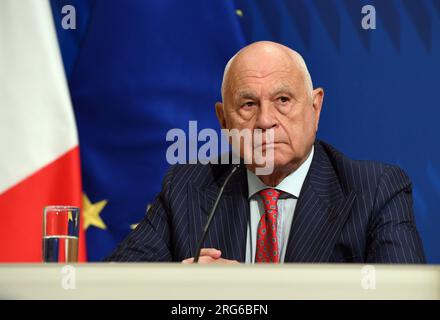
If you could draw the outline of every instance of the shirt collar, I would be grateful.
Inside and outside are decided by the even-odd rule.
[[[314,150],[314,146],[312,146],[312,149],[308,157],[304,162],[298,169],[291,173],[281,181],[278,185],[274,187],[276,189],[284,192],[298,198],[303,184],[310,167],[313,158]],[[264,189],[273,187],[265,185],[251,170],[247,170],[247,174],[248,188],[249,199],[253,197],[255,194]]]

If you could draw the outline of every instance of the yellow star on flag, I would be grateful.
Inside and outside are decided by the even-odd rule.
[[[72,211],[69,210],[68,213],[68,220],[69,222],[73,222],[73,218]]]
[[[83,194],[83,214],[84,222],[83,226],[84,230],[87,230],[89,226],[94,226],[101,229],[105,230],[106,226],[100,215],[101,212],[106,205],[108,200],[103,200],[92,204],[86,194]]]

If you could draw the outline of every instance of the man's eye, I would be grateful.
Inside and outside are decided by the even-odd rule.
[[[283,96],[278,98],[281,103],[287,103],[290,99],[287,97]]]
[[[245,102],[243,105],[243,107],[251,107],[255,106],[255,103],[251,101],[247,101],[249,102]]]

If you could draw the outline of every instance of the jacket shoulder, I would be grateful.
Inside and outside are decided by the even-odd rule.
[[[367,160],[355,160],[348,157],[338,150],[329,144],[322,141],[318,141],[317,146],[329,159],[344,189],[352,189],[356,190],[358,194],[363,193],[368,190],[371,192],[382,185],[393,185],[395,189],[402,189],[411,185],[410,179],[403,169],[395,165],[390,164],[377,161]]]

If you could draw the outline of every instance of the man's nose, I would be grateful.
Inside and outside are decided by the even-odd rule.
[[[277,126],[277,121],[274,108],[267,102],[260,104],[260,108],[259,109],[256,123],[256,127],[259,129],[265,130],[269,129],[274,128]]]

